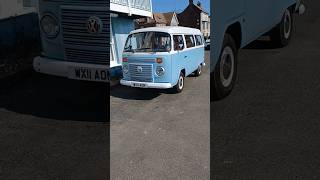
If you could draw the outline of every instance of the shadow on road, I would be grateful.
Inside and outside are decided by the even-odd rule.
[[[277,49],[280,47],[275,46],[272,41],[268,40],[260,39],[262,40],[258,40],[254,41],[242,49],[261,49],[259,50],[268,49]]]
[[[106,122],[107,120],[109,96],[107,96],[109,88],[107,84],[91,83],[72,80],[43,75],[34,72],[30,71],[4,79],[0,80],[0,107],[13,112],[31,115],[38,117],[60,120],[84,121],[95,122]]]
[[[134,100],[151,100],[155,98],[156,98],[162,94],[175,94],[175,92],[171,89],[144,89],[128,87],[120,85],[116,85],[118,86],[113,87],[110,92],[110,96],[111,96],[123,99]]]

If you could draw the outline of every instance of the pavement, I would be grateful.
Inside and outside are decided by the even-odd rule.
[[[240,51],[238,68],[239,77],[234,90],[230,96],[221,101],[211,103],[211,148],[212,159],[211,164],[212,178],[218,180],[290,180],[294,179],[301,180],[307,180],[320,179],[320,93],[320,18],[320,1],[304,0],[308,10],[304,16],[296,16],[294,36],[289,46],[281,49],[274,49],[268,42],[257,41]]]
[[[0,179],[9,180],[38,180],[75,179],[79,180],[98,179],[108,179],[109,175],[109,129],[107,119],[108,109],[107,105],[108,99],[107,85],[103,84],[82,82],[38,74],[30,70],[26,70],[17,74],[0,80]]]
[[[171,90],[142,89],[132,88],[119,85],[112,88],[110,94],[111,140],[110,144],[111,160],[111,179],[119,180],[125,179],[138,180],[163,179],[170,180],[209,179],[209,159],[210,147],[209,143],[210,131],[210,120],[209,109],[210,100],[209,81],[210,77],[208,67],[206,66],[201,77],[187,77],[184,91],[180,94],[174,94]],[[206,53],[206,63],[209,64],[209,50]]]

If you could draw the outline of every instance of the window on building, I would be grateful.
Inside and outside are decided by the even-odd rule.
[[[195,47],[195,43],[194,36],[192,35],[185,35],[186,43],[187,48]]]
[[[176,51],[183,50],[184,48],[184,43],[183,36],[181,35],[173,35],[174,45],[174,50]]]
[[[196,37],[196,45],[198,46],[203,45],[203,41],[202,36],[198,35],[194,36]]]

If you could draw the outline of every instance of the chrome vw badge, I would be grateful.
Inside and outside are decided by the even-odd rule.
[[[100,18],[95,16],[93,16],[89,18],[87,24],[87,31],[92,34],[98,34],[102,31],[103,25],[103,24]]]
[[[143,69],[141,66],[138,66],[137,68],[137,72],[142,73]]]

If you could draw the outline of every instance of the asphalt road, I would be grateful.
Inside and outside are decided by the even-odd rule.
[[[98,179],[108,179],[109,161],[109,135],[107,119],[107,84],[88,83],[41,75],[30,71],[26,71],[20,73],[15,76],[0,80],[0,179],[7,180],[38,180],[75,179],[79,180]]]
[[[305,0],[307,11],[304,16],[296,17],[296,29],[291,44],[287,47],[280,49],[275,49],[267,42],[259,41],[255,42],[240,52],[239,67],[239,78],[233,93],[222,101],[211,103],[211,132],[212,154],[212,178],[219,180],[265,180],[290,180],[294,179],[305,180],[320,179],[320,60],[320,1]]]
[[[210,134],[209,107],[210,102],[209,93],[209,77],[208,66],[206,66],[201,77],[186,77],[185,88],[181,94],[174,94],[169,90],[141,89],[119,86],[112,88],[110,100],[111,110],[111,144],[110,148],[111,154],[111,178],[116,180],[125,179],[138,180],[163,179],[170,180],[209,179],[209,138]],[[206,52],[206,61],[208,65],[208,58],[209,52]]]

